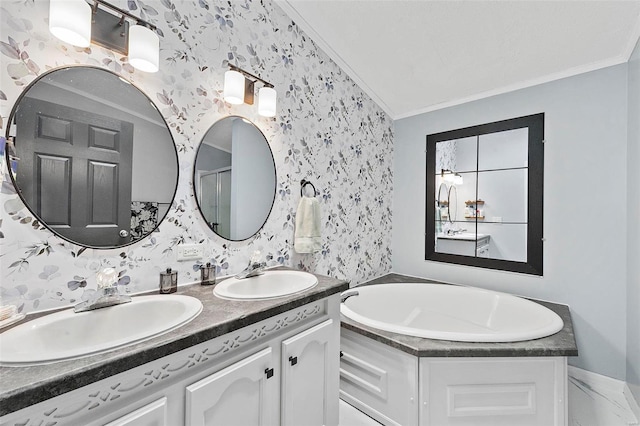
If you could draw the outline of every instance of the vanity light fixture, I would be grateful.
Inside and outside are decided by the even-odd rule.
[[[91,18],[92,10],[90,5],[84,0],[50,0],[49,17],[49,29],[52,34],[64,42],[80,47],[89,47],[91,40]]]
[[[224,90],[223,94],[224,100],[232,104],[237,105],[244,103],[254,105],[254,91],[255,83],[259,82],[263,85],[258,92],[258,113],[263,116],[268,117],[275,117],[276,113],[277,97],[277,92],[272,84],[256,76],[233,65],[229,64],[230,70],[225,72]]]
[[[448,169],[441,169],[441,177],[445,182],[456,185],[462,185],[463,183],[463,177],[458,173]]]
[[[154,25],[131,14],[103,0],[50,0],[49,23],[50,32],[61,40],[78,47],[88,47],[91,42],[122,54],[129,57],[129,63],[134,67],[145,72],[157,72],[159,68],[159,38]],[[135,25],[131,26],[127,19],[132,20]]]

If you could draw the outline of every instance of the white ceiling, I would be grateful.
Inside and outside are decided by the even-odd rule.
[[[511,1],[343,0],[276,0],[277,4],[376,102],[394,119],[401,118],[621,63],[627,61],[640,35],[640,0],[572,1]]]

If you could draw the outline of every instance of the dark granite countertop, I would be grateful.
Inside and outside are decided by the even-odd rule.
[[[564,305],[533,300],[557,313],[563,319],[564,325],[562,330],[548,337],[520,342],[494,343],[480,343],[437,340],[403,335],[396,333],[384,331],[363,325],[344,316],[341,317],[341,327],[363,335],[415,356],[424,357],[525,357],[548,356],[578,356],[578,351],[573,330],[569,307]],[[385,283],[419,282],[432,283],[440,283],[436,281],[394,274],[389,274],[363,284],[367,285]]]
[[[20,367],[0,367],[0,416],[7,414],[98,381],[179,351],[295,308],[346,290],[349,282],[317,275],[318,284],[311,289],[294,295],[267,300],[247,301],[234,301],[221,299],[213,295],[213,286],[190,285],[178,288],[178,294],[197,297],[203,303],[203,310],[194,320],[168,333],[137,344],[127,346],[99,354],[68,361],[62,361],[44,365]],[[29,315],[26,320],[33,319]]]

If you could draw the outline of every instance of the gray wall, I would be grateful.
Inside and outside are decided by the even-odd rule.
[[[618,379],[625,379],[627,264],[626,260],[627,186],[627,64],[616,66],[400,120],[395,122],[393,249],[393,272],[482,287],[568,304],[571,308],[580,356],[569,361],[573,365]],[[424,261],[426,134],[434,133],[531,114],[545,112],[545,166],[544,215],[544,277],[539,277],[433,262]]]
[[[231,207],[231,239],[245,239],[252,235],[260,228],[267,217],[272,206],[275,186],[275,177],[271,152],[263,134],[254,125],[248,125],[241,120],[235,120],[232,129],[232,184]]]
[[[627,313],[627,381],[636,399],[640,403],[640,246],[640,91],[640,41],[636,47],[629,63],[628,80],[628,150],[627,159],[628,175],[627,179],[628,191],[628,223],[627,227],[628,243],[628,250],[627,254],[628,266]]]
[[[226,167],[231,167],[232,154],[219,149],[210,145],[204,143],[199,147],[199,151],[197,155],[196,166],[195,166],[197,170],[210,171],[217,170]]]

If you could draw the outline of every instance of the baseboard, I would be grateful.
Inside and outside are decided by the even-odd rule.
[[[623,394],[624,394],[626,398],[630,408],[635,417],[638,421],[639,424],[640,422],[640,405],[639,407],[638,402],[635,398],[628,385],[626,382],[623,390]]]
[[[588,384],[593,388],[605,391],[615,392],[620,394],[624,391],[625,382],[620,380],[586,370],[574,366],[568,365],[568,376],[575,378]]]
[[[568,371],[569,381],[573,382],[584,390],[592,392],[611,402],[619,412],[620,417],[625,419],[627,425],[632,426],[640,425],[639,421],[640,417],[640,411],[636,402],[626,382],[592,372],[573,366],[568,366]]]

